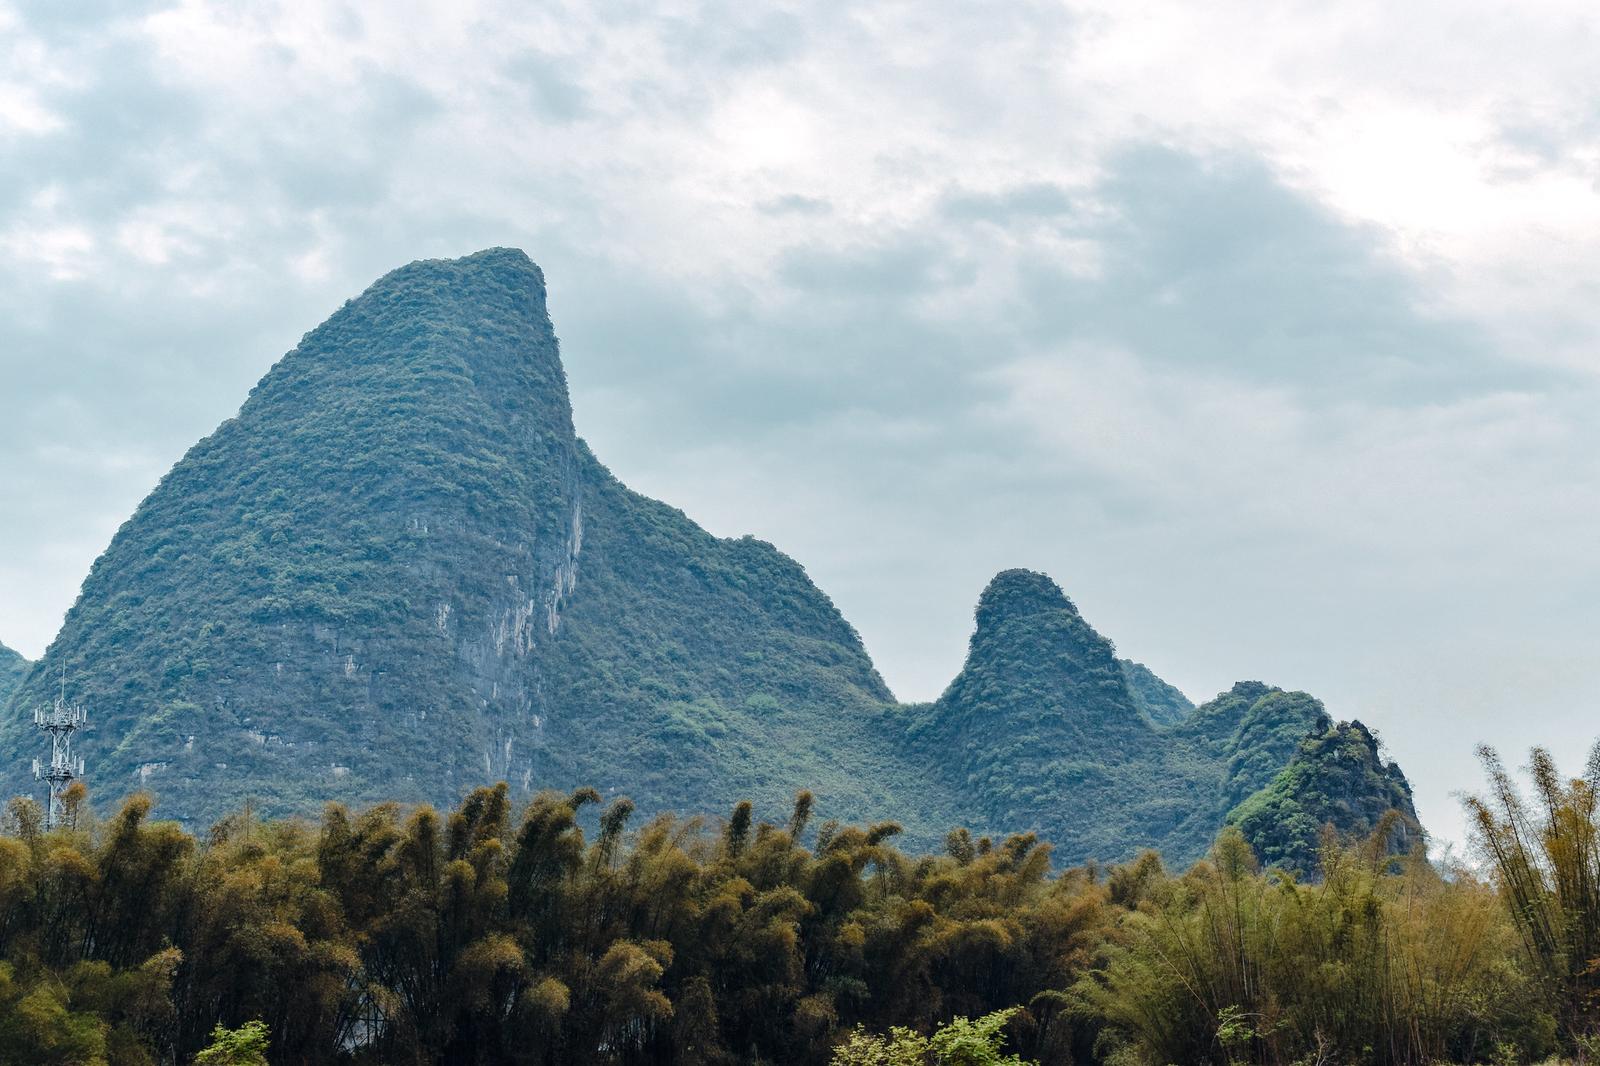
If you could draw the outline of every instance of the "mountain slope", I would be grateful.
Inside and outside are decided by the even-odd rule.
[[[1121,659],[1047,576],[1017,569],[999,574],[981,596],[966,665],[935,704],[897,706],[851,627],[797,563],[761,540],[715,538],[675,509],[627,490],[577,439],[541,272],[521,251],[494,248],[459,260],[417,262],[390,273],[337,311],[267,373],[235,416],[194,447],[148,496],[96,563],[44,660],[0,700],[0,790],[22,791],[32,740],[26,709],[53,696],[49,678],[68,677],[68,697],[91,708],[93,725],[80,742],[98,803],[148,787],[165,815],[201,825],[251,799],[263,813],[309,812],[328,799],[453,802],[467,787],[504,778],[519,792],[586,785],[630,796],[643,808],[719,813],[745,797],[775,813],[807,787],[830,818],[901,820],[913,846],[928,846],[959,822],[988,834],[1038,829],[1057,845],[1059,860],[1116,859],[1153,845],[1179,863],[1203,853],[1226,813],[1271,783],[1326,715],[1312,698],[1247,681],[1199,709],[1142,665]]]
[[[0,643],[0,707],[4,706],[9,696],[20,684],[31,664],[18,653]]]
[[[585,453],[583,489],[587,515],[579,580],[567,603],[559,639],[552,641],[544,668],[548,707],[572,709],[550,720],[534,781],[568,787],[589,782],[626,791],[644,807],[724,811],[741,798],[754,798],[768,810],[784,810],[797,789],[811,787],[830,814],[867,817],[893,811],[924,837],[942,824],[942,804],[924,771],[898,760],[893,745],[897,711],[854,632],[795,562],[765,542],[749,538],[719,541],[672,508],[632,493]]]
[[[795,563],[758,541],[717,541],[676,511],[627,492],[577,443],[540,272],[521,252],[499,249],[459,260],[416,263],[387,275],[305,338],[253,391],[241,411],[171,470],[97,562],[33,684],[20,691],[0,726],[5,750],[17,748],[20,707],[65,661],[74,696],[95,710],[95,729],[82,741],[100,795],[145,785],[158,791],[165,813],[202,822],[251,797],[267,812],[309,809],[328,798],[442,800],[497,776],[531,788],[584,781],[682,805],[724,804],[746,793],[777,802],[805,783],[854,812],[850,796],[882,798],[883,779],[859,781],[828,749],[849,743],[865,759],[888,696],[853,631]],[[767,775],[775,749],[797,753],[779,782]]]
[[[1175,735],[1195,744],[1221,762],[1221,803],[1224,812],[1271,783],[1275,775],[1287,764],[1306,735],[1323,732],[1331,722],[1321,702],[1302,692],[1290,692],[1256,681],[1242,681],[1200,707],[1174,729]]]
[[[1263,863],[1310,875],[1318,869],[1318,850],[1323,826],[1332,825],[1345,835],[1367,836],[1391,809],[1402,816],[1390,844],[1399,850],[1409,845],[1418,824],[1410,786],[1399,766],[1382,760],[1377,739],[1360,721],[1334,724],[1330,722],[1301,742],[1287,765],[1263,788],[1243,801],[1228,814],[1227,822],[1238,825]]]
[[[1142,663],[1122,658],[1119,663],[1126,683],[1138,706],[1153,723],[1159,725],[1171,725],[1184,719],[1196,707],[1181,690],[1163,680]]]

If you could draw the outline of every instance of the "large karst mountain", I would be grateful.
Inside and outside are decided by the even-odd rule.
[[[48,700],[64,669],[71,697],[94,708],[94,727],[82,742],[98,802],[144,787],[167,815],[201,825],[250,799],[263,812],[314,811],[322,801],[450,801],[472,785],[504,778],[520,791],[590,784],[649,808],[720,812],[745,797],[776,814],[798,788],[812,788],[828,816],[900,819],[917,843],[935,843],[954,824],[985,832],[1037,830],[1057,844],[1060,859],[1119,858],[1150,845],[1179,861],[1198,855],[1233,809],[1268,788],[1280,807],[1323,780],[1296,751],[1334,727],[1315,700],[1248,681],[1199,709],[1142,665],[1121,659],[1045,575],[1002,572],[982,594],[966,666],[936,703],[895,704],[852,628],[796,562],[758,539],[716,539],[676,510],[623,487],[576,436],[541,272],[520,250],[494,249],[458,260],[417,262],[389,274],[303,339],[254,389],[238,415],[193,448],[141,505],[96,563],[54,644],[13,691],[0,720],[0,783],[9,794],[28,788],[29,708]],[[1399,770],[1378,763],[1383,788],[1343,805],[1353,811],[1411,802]]]

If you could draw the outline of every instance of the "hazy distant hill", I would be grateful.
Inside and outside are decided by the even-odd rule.
[[[41,669],[19,687],[0,722],[1,786],[20,791],[31,742],[23,714],[66,664],[71,696],[93,708],[95,726],[82,742],[100,802],[142,786],[157,792],[162,812],[202,824],[250,798],[267,812],[313,810],[326,799],[450,801],[471,785],[504,778],[520,791],[585,784],[632,796],[642,807],[721,812],[745,796],[778,813],[798,787],[815,789],[825,817],[898,817],[921,844],[961,821],[980,831],[1043,830],[1067,859],[1120,857],[1152,844],[1181,859],[1200,853],[1230,809],[1274,778],[1323,713],[1311,698],[1248,685],[1197,709],[1143,666],[1120,660],[1046,576],[1015,570],[999,575],[982,596],[967,666],[934,705],[895,705],[852,628],[796,562],[761,540],[715,538],[673,508],[630,492],[577,440],[540,271],[521,251],[495,248],[460,260],[417,262],[387,275],[313,331],[254,388],[239,414],[193,448],[141,505],[96,563]]]

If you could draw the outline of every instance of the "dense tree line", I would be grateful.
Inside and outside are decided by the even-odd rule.
[[[1367,842],[1326,842],[1319,881],[1260,869],[1238,830],[1225,830],[1208,859],[1172,875],[1152,852],[1119,867],[1053,870],[1048,847],[1030,835],[995,841],[956,829],[940,855],[910,855],[895,847],[896,825],[816,824],[806,792],[780,822],[761,822],[747,803],[716,824],[664,815],[638,824],[626,798],[604,804],[593,790],[544,794],[517,810],[504,786],[474,791],[451,813],[385,804],[360,812],[330,806],[319,824],[231,816],[200,838],[149,817],[150,799],[138,796],[101,821],[73,794],[66,826],[46,831],[33,801],[10,804],[0,853],[0,1063],[230,1063],[238,1047],[277,1063],[786,1064],[1529,1061],[1560,1048],[1590,1050],[1600,869],[1594,778],[1565,783],[1536,758],[1536,799],[1525,802],[1495,763],[1494,792],[1473,808],[1495,877],[1443,876],[1419,854],[1393,856],[1387,826]]]

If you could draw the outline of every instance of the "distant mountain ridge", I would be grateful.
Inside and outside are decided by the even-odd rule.
[[[745,797],[776,813],[800,787],[813,789],[828,817],[900,819],[915,842],[930,846],[957,823],[981,832],[1041,831],[1066,861],[1119,858],[1150,845],[1181,861],[1201,853],[1230,810],[1273,781],[1326,716],[1312,698],[1249,682],[1198,708],[1141,664],[1121,659],[1047,576],[1017,569],[999,574],[980,597],[966,666],[935,703],[896,705],[853,629],[795,561],[758,539],[717,539],[675,509],[627,490],[576,436],[541,271],[520,250],[493,249],[460,259],[417,262],[388,274],[311,332],[253,388],[239,414],[189,451],[116,534],[42,661],[0,706],[0,787],[24,790],[25,713],[66,665],[72,697],[94,708],[95,726],[82,742],[99,802],[142,787],[158,793],[161,812],[201,825],[250,799],[264,812],[310,811],[326,800],[448,801],[481,782],[505,778],[519,791],[591,784],[649,808],[721,813]]]

